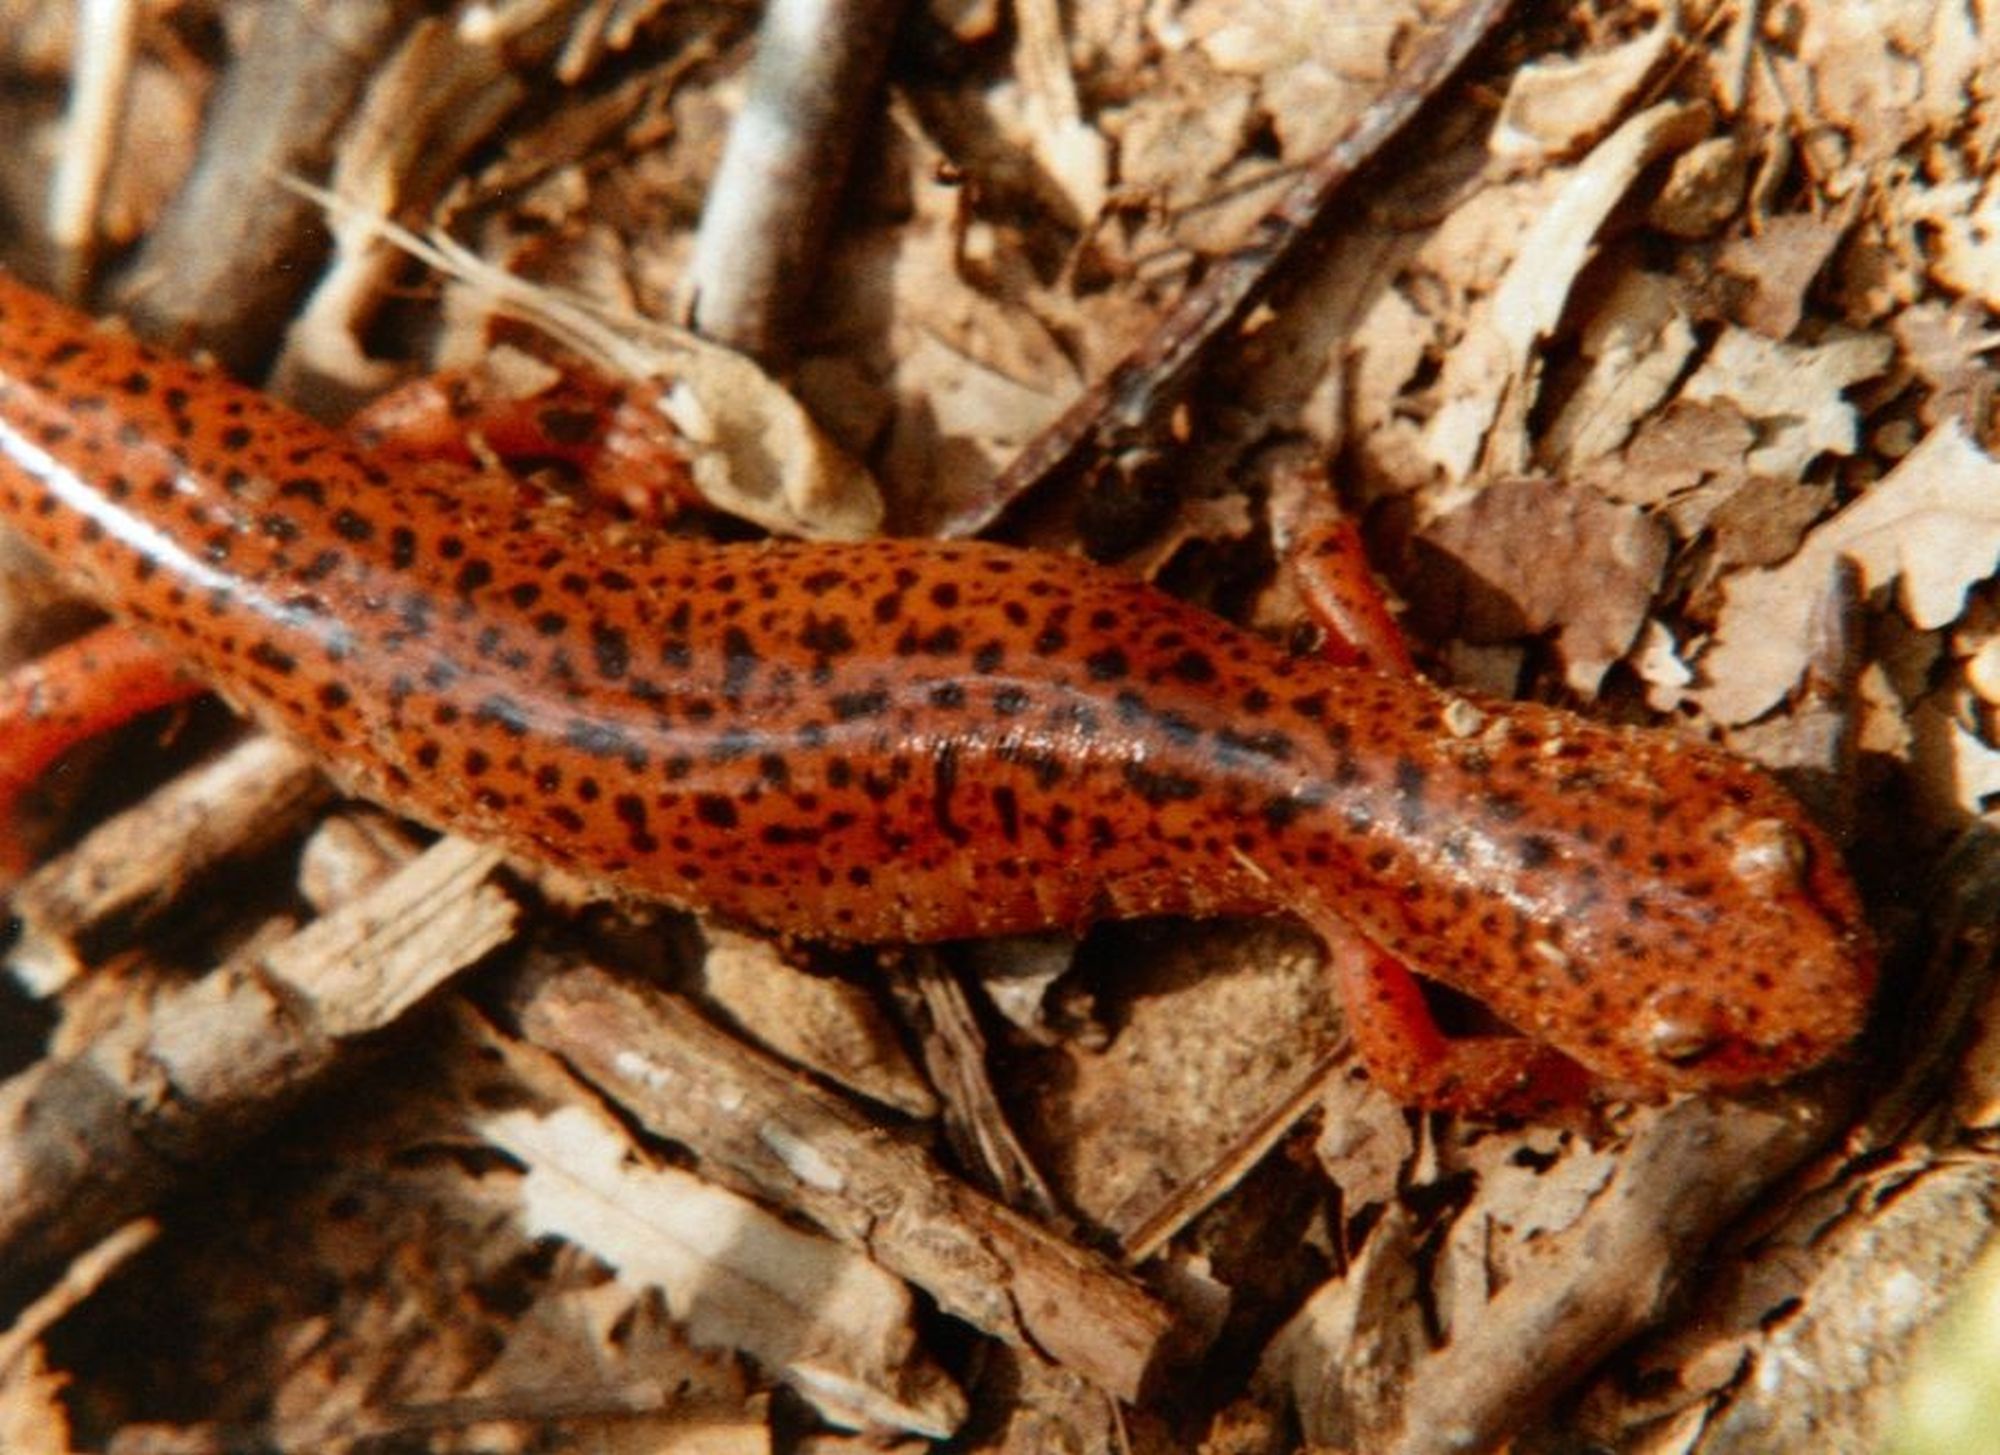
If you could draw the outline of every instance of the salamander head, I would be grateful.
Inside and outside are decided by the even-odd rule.
[[[1607,1079],[1659,1090],[1723,1090],[1780,1080],[1827,1060],[1860,1033],[1875,988],[1875,957],[1857,899],[1833,846],[1776,787],[1748,768],[1732,764],[1717,796],[1697,795],[1687,847],[1673,868],[1637,898],[1648,921],[1614,934],[1581,936],[1577,952],[1601,955],[1605,991],[1617,1009],[1578,1044],[1570,1027],[1549,1036]]]

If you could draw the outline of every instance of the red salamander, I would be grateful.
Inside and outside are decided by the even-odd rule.
[[[439,462],[395,466],[255,392],[148,348],[0,277],[0,517],[255,719],[314,747],[347,786],[419,819],[591,875],[626,892],[782,931],[850,943],[973,937],[1149,914],[1292,913],[1334,937],[1357,931],[1398,961],[1481,1002],[1505,1023],[1614,1083],[1645,1089],[1723,1088],[1783,1077],[1826,1058],[1859,1030],[1873,987],[1873,960],[1855,895],[1828,840],[1763,772],[1685,739],[1295,655],[1146,586],[1074,559],[977,543],[703,544],[620,527],[505,475]]]

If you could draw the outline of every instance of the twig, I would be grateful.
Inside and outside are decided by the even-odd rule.
[[[151,231],[120,285],[120,311],[147,337],[212,353],[237,375],[256,373],[274,348],[312,271],[302,265],[317,246],[318,215],[309,203],[270,181],[287,174],[321,175],[362,89],[412,17],[413,7],[402,0],[322,1],[257,7],[255,39],[226,71],[203,130],[201,154],[193,173]]]
[[[91,262],[92,244],[105,182],[117,149],[117,133],[128,91],[138,6],[131,0],[88,0],[79,7],[79,33],[89,41],[78,46],[73,57],[74,76],[58,165],[51,184],[48,221],[50,235],[63,255],[60,290],[66,297],[77,297]]]
[[[1149,448],[1152,428],[1184,394],[1199,367],[1219,341],[1233,334],[1311,235],[1326,208],[1362,166],[1370,162],[1457,70],[1506,14],[1510,0],[1472,0],[1418,49],[1382,98],[1357,117],[1229,256],[1219,260],[1203,281],[1164,317],[1144,342],[1031,441],[986,489],[929,529],[943,537],[971,536],[987,528],[1024,495],[1087,458],[1114,461]]]
[[[901,0],[772,0],[759,27],[745,101],[708,194],[690,269],[691,320],[701,333],[767,362],[787,347],[790,321],[811,284],[858,133],[878,90]]]
[[[0,1260],[10,1292],[145,1208],[175,1184],[190,1165],[213,1160],[257,1132],[342,1056],[347,1042],[392,1022],[438,985],[503,941],[511,931],[517,906],[489,880],[500,859],[491,851],[446,839],[365,894],[278,944],[236,957],[195,982],[167,991],[73,1056],[45,1059],[0,1086]]]
[[[804,1216],[929,1293],[941,1308],[1003,1341],[1035,1349],[1123,1399],[1139,1399],[1163,1366],[1172,1316],[1134,1281],[1097,1255],[1069,1244],[952,1177],[920,1148],[890,1139],[874,1120],[782,1064],[718,1029],[679,997],[619,979],[593,965],[545,963],[522,978],[509,1002],[525,1036],[558,1056],[652,1131],[695,1150],[709,1173],[726,1175]]]
[[[33,871],[15,890],[10,907],[22,930],[6,959],[9,971],[29,991],[44,998],[60,992],[97,956],[110,933],[125,935],[150,922],[223,861],[251,857],[303,828],[309,815],[332,795],[332,787],[302,749],[262,735],[181,776],[138,804],[98,825],[79,844]],[[157,846],[157,852],[133,853],[135,844]]]

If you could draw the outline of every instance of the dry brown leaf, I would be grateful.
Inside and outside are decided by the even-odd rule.
[[[1592,255],[1599,229],[1641,173],[1660,157],[1699,141],[1710,123],[1705,107],[1665,102],[1630,119],[1562,179],[1554,195],[1526,229],[1515,235],[1513,260],[1484,313],[1472,321],[1462,342],[1449,354],[1440,384],[1441,405],[1426,431],[1427,453],[1448,480],[1465,480],[1483,455],[1499,469],[1522,469],[1527,461],[1524,406],[1534,384],[1531,363],[1536,345],[1555,330],[1580,272]],[[1515,397],[1516,417],[1505,439],[1490,441],[1508,396]]]
[[[1589,366],[1583,379],[1551,423],[1541,446],[1561,473],[1570,473],[1619,448],[1643,422],[1655,417],[1698,345],[1694,328],[1678,300],[1673,280],[1637,269],[1620,277],[1583,329],[1578,345]],[[1608,492],[1636,503],[1635,495],[1614,485]],[[1607,480],[1616,481],[1622,472],[1615,467],[1602,472]]]
[[[1810,655],[1810,618],[1826,589],[1837,557],[1853,558],[1869,591],[1900,582],[1902,608],[1913,623],[1924,630],[1944,626],[1960,615],[1968,587],[1992,574],[2000,557],[2000,466],[1951,422],[1932,431],[1915,450],[1857,501],[1810,533],[1801,549],[1781,567],[1738,574],[1726,583],[1715,643],[1699,662],[1707,684],[1693,694],[1710,716],[1727,725],[1746,723],[1768,711],[1800,681]]]
[[[1748,290],[1737,308],[1737,317],[1746,327],[1771,339],[1782,340],[1794,334],[1806,312],[1807,292],[1845,237],[1855,212],[1851,206],[1832,216],[1797,213],[1762,220],[1756,232],[1730,239],[1718,252],[1718,269],[1742,281]]]
[[[1678,26],[1670,10],[1666,19],[1622,45],[1577,57],[1561,57],[1522,66],[1516,73],[1493,129],[1490,147],[1494,156],[1518,163],[1570,155],[1608,131],[1629,112],[1641,90],[1678,38]]]
[[[1427,571],[1414,590],[1423,604],[1426,634],[1459,636],[1476,643],[1502,641],[1554,629],[1569,686],[1583,695],[1593,695],[1605,671],[1631,648],[1651,608],[1669,552],[1665,530],[1647,514],[1584,489],[1539,477],[1495,481],[1466,505],[1443,517],[1420,538],[1456,566],[1450,573]]]

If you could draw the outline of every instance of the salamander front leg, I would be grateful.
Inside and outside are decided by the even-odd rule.
[[[1504,1035],[1453,1037],[1443,1033],[1413,972],[1344,922],[1318,923],[1342,996],[1350,1032],[1372,1079],[1399,1100],[1431,1108],[1488,1115],[1527,1114],[1587,1100],[1591,1086],[1590,1074],[1568,1057],[1524,1037]],[[1321,653],[1337,664],[1368,667],[1400,675],[1415,675],[1414,660],[1368,565],[1355,523],[1324,504],[1324,496],[1305,506],[1291,523],[1290,560],[1303,602],[1327,636]]]

